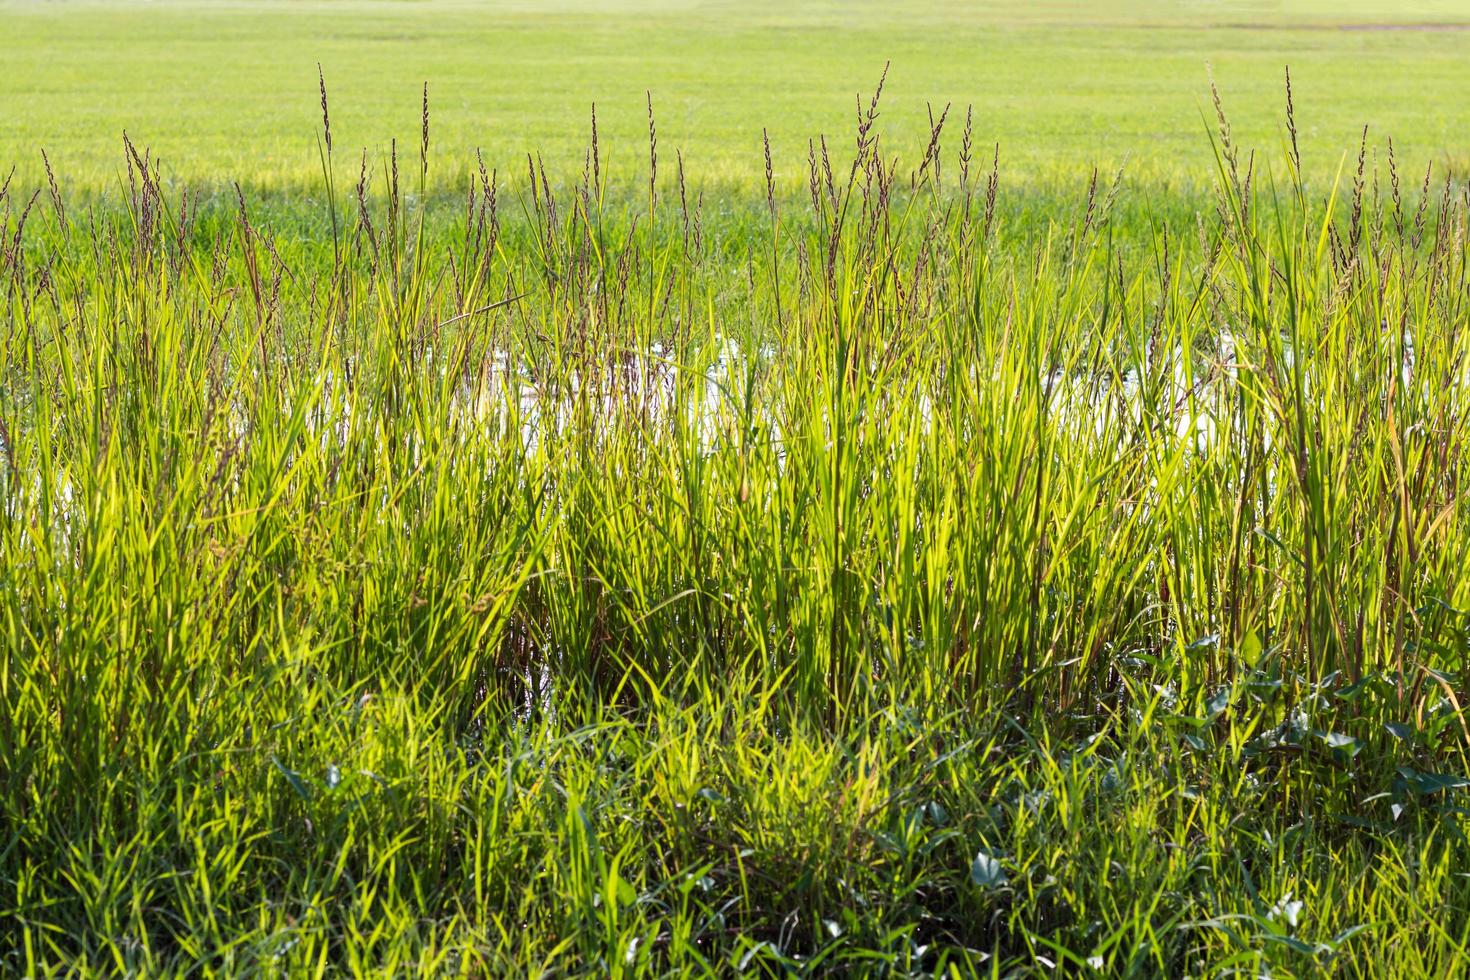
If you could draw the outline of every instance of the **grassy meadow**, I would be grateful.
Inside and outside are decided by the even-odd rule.
[[[0,114],[0,467],[0,975],[1450,977],[1470,965],[1470,472],[1470,107],[1470,18],[1451,4],[624,3],[36,4],[4,1]]]
[[[1212,65],[1244,142],[1279,149],[1283,65],[1290,64],[1297,82],[1304,162],[1313,178],[1330,179],[1342,155],[1355,151],[1363,125],[1394,140],[1402,163],[1418,176],[1428,162],[1470,165],[1465,146],[1470,10],[1456,0],[1243,2],[1014,2],[775,0],[555,0],[549,3],[284,2],[94,4],[3,1],[6,68],[0,87],[0,165],[42,178],[38,149],[44,145],[70,190],[117,190],[121,132],[160,155],[169,181],[239,181],[245,187],[316,190],[317,63],[332,83],[335,136],[344,156],[418,139],[420,85],[428,80],[434,96],[435,183],[458,195],[477,148],[493,169],[521,171],[527,151],[539,154],[556,174],[580,173],[594,101],[611,169],[632,181],[644,161],[645,92],[653,93],[664,146],[681,149],[698,181],[759,190],[763,183],[761,132],[768,128],[780,181],[804,184],[807,138],[851,132],[855,92],[871,90],[884,62],[894,63],[885,95],[884,141],[907,159],[923,153],[929,132],[925,104],[973,105],[978,145],[1002,144],[1008,183],[1077,183],[1093,165],[1110,174],[1126,163],[1133,179],[1208,188],[1211,157],[1200,136],[1206,64]]]

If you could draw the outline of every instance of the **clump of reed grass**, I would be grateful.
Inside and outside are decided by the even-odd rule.
[[[0,187],[0,280],[5,284],[0,473],[0,927],[6,968],[21,972],[805,972],[1402,973],[1441,972],[1464,957],[1470,922],[1462,820],[1470,641],[1466,497],[1466,188],[1403,188],[1389,152],[1390,198],[1367,195],[1366,134],[1349,195],[1302,185],[1289,88],[1286,169],[1242,161],[1217,92],[1218,193],[1193,230],[1163,222],[1130,239],[1113,220],[1127,184],[1091,181],[1075,215],[1032,236],[1010,226],[996,147],[983,191],[971,178],[975,118],[967,108],[955,187],[941,186],[943,108],[909,182],[881,152],[878,90],[858,107],[853,161],[838,181],[824,135],[808,143],[807,208],[787,207],[765,135],[766,199],[708,222],[677,153],[678,214],[662,209],[651,93],[646,205],[609,191],[595,117],[581,185],[565,186],[529,155],[525,185],[507,189],[477,160],[455,234],[439,234],[426,212],[430,108],[424,87],[418,198],[402,193],[395,142],[340,202],[323,76],[323,188],[332,240],[277,232],[240,190],[224,209],[172,194],[155,159],[126,141],[127,191],[113,210],[69,217],[48,160],[52,218]]]

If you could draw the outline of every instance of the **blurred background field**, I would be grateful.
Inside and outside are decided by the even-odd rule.
[[[162,156],[167,177],[292,190],[318,180],[316,66],[321,61],[329,83],[339,150],[367,148],[376,160],[391,138],[417,145],[421,82],[430,83],[437,176],[447,181],[468,167],[477,147],[491,167],[522,171],[527,151],[540,153],[553,173],[579,174],[593,101],[617,173],[637,168],[646,142],[645,92],[652,92],[662,146],[683,149],[691,174],[711,183],[762,182],[761,128],[769,127],[779,181],[802,182],[807,139],[822,133],[850,143],[855,93],[870,91],[886,61],[892,60],[883,124],[887,150],[914,159],[928,135],[927,103],[974,104],[978,145],[999,143],[1008,183],[1084,181],[1093,165],[1159,186],[1193,186],[1211,166],[1201,110],[1210,116],[1206,63],[1210,63],[1241,141],[1274,149],[1282,138],[1282,66],[1293,68],[1305,169],[1325,181],[1357,144],[1364,124],[1379,141],[1391,136],[1404,171],[1419,174],[1430,161],[1462,171],[1469,162],[1470,5],[1447,2],[926,3],[732,2],[374,3],[6,3],[0,2],[6,60],[0,83],[0,167],[32,180],[42,172],[38,148],[44,146],[70,192],[117,186],[122,131]]]

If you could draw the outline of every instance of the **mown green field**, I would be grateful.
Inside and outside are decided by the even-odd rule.
[[[702,180],[753,186],[762,180],[761,128],[769,128],[780,178],[801,183],[808,137],[850,133],[856,92],[871,90],[886,60],[894,63],[885,97],[885,140],[893,151],[915,156],[928,136],[926,103],[975,106],[978,144],[1001,143],[1009,182],[1083,180],[1093,165],[1164,183],[1198,183],[1210,163],[1200,113],[1210,63],[1243,139],[1278,150],[1284,65],[1295,72],[1303,151],[1310,175],[1329,176],[1368,123],[1380,141],[1392,136],[1403,164],[1417,175],[1430,160],[1468,166],[1470,11],[1456,2],[1107,3],[732,2],[372,3],[75,4],[3,2],[5,33],[5,72],[0,84],[0,164],[34,177],[43,145],[69,186],[116,188],[121,131],[162,155],[172,178],[242,180],[258,186],[316,186],[317,62],[332,85],[339,148],[380,154],[393,136],[412,146],[418,135],[420,85],[430,83],[439,178],[458,175],[479,147],[490,166],[520,172],[526,152],[540,152],[556,174],[580,171],[593,101],[617,171],[637,168],[646,129],[645,91],[653,93],[663,147],[680,148]]]
[[[1470,496],[1470,195],[1459,4],[642,4],[367,4],[0,5],[0,165],[0,354],[0,975],[1452,977],[1470,968]]]

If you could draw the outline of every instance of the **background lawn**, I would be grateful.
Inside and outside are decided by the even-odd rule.
[[[1200,111],[1208,110],[1207,63],[1212,67],[1241,141],[1276,148],[1282,131],[1283,65],[1292,66],[1306,169],[1329,176],[1368,123],[1379,140],[1391,135],[1400,161],[1414,174],[1430,161],[1466,165],[1470,151],[1470,6],[1455,2],[1105,3],[722,2],[378,3],[369,2],[84,4],[1,1],[0,165],[34,178],[42,145],[70,188],[105,186],[118,175],[121,131],[161,154],[171,175],[290,187],[317,180],[317,62],[327,72],[338,151],[418,143],[421,83],[429,82],[438,176],[463,171],[478,146],[501,172],[523,170],[526,151],[540,152],[553,171],[580,172],[593,101],[615,169],[631,170],[645,158],[647,90],[653,94],[661,147],[683,149],[692,173],[711,181],[757,182],[762,178],[761,129],[770,127],[779,178],[802,181],[807,139],[822,133],[850,143],[855,92],[868,92],[891,59],[883,124],[888,150],[913,157],[928,134],[925,102],[975,107],[978,145],[1000,142],[1008,183],[1085,177],[1092,165],[1164,184],[1196,183],[1210,164]]]

